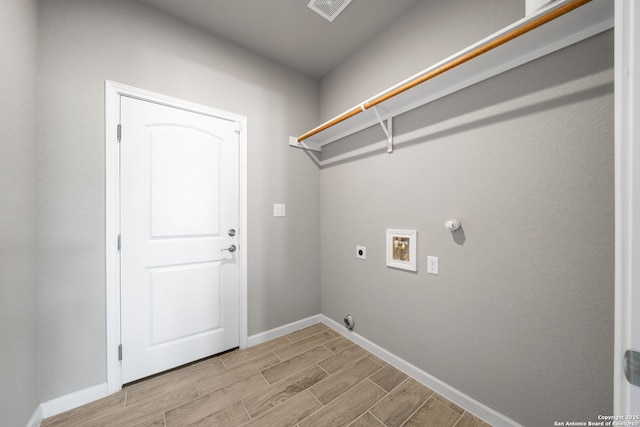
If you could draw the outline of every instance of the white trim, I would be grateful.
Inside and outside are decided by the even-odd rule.
[[[105,203],[106,209],[105,213],[106,269],[106,312],[107,384],[109,393],[115,393],[120,390],[122,385],[121,374],[121,365],[118,359],[117,348],[120,342],[120,290],[119,286],[120,268],[120,260],[117,248],[117,238],[120,229],[119,204],[120,199],[119,162],[119,145],[117,141],[116,125],[120,122],[119,86],[108,81],[105,84]]]
[[[324,315],[320,315],[320,321],[334,330],[405,373],[443,396],[459,406],[495,427],[521,427],[521,424],[479,402],[408,362],[381,347],[362,336],[354,332],[349,331],[339,323],[331,319]]]
[[[322,322],[323,315],[319,314],[294,322],[260,333],[250,336],[248,340],[249,347],[254,346],[299,330],[312,325]]]
[[[239,124],[239,173],[240,177],[239,194],[239,211],[241,228],[239,234],[241,249],[238,254],[240,289],[239,342],[240,348],[246,348],[248,344],[247,264],[248,244],[247,197],[247,117],[144,90],[106,80],[105,86],[105,159],[106,227],[105,231],[106,251],[106,312],[107,334],[106,342],[107,348],[107,389],[109,394],[115,393],[122,388],[121,364],[118,360],[117,348],[120,342],[120,296],[119,281],[120,273],[119,254],[117,248],[117,238],[120,228],[119,207],[120,193],[119,171],[120,167],[119,146],[116,129],[120,121],[120,96],[127,96],[202,114],[234,121]]]
[[[104,383],[81,390],[44,402],[40,404],[40,414],[43,419],[60,414],[64,412],[101,399],[109,395],[107,383]]]
[[[632,395],[639,391],[627,382],[622,369],[623,354],[626,350],[633,348],[633,310],[639,309],[634,292],[634,282],[639,273],[640,261],[636,252],[640,245],[640,233],[634,225],[634,220],[638,213],[640,198],[640,177],[635,174],[635,166],[640,164],[640,156],[638,150],[634,150],[634,141],[640,137],[640,127],[638,121],[640,102],[640,45],[636,43],[640,21],[640,9],[634,0],[616,0],[615,5],[615,181],[615,308],[614,363],[614,415],[628,415],[637,413],[638,402],[633,402]]]
[[[41,405],[38,405],[34,412],[28,421],[26,427],[38,427],[40,426],[43,419]]]
[[[239,173],[239,205],[240,221],[239,240],[240,248],[238,260],[239,266],[240,288],[240,298],[239,329],[240,337],[239,346],[242,350],[248,347],[248,142],[247,117],[241,117],[238,121],[240,125],[239,132],[239,154],[240,158]]]

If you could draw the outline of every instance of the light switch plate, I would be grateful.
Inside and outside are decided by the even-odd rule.
[[[285,205],[286,204],[274,204],[274,217],[282,217],[286,216]]]
[[[366,247],[362,246],[356,246],[356,258],[361,259],[366,259]]]
[[[438,261],[438,257],[432,256],[428,256],[427,259],[427,273],[437,275],[439,274]]]

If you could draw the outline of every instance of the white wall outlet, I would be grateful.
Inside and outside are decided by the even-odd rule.
[[[427,273],[437,275],[439,274],[438,263],[438,257],[432,256],[428,256],[427,259]]]
[[[356,246],[356,258],[361,259],[366,259],[366,247],[362,246]]]
[[[285,204],[274,204],[274,217],[284,217],[285,215]]]

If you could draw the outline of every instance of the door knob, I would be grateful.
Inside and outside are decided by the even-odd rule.
[[[224,251],[235,252],[237,248],[236,247],[234,244],[231,244],[228,248],[224,248],[220,251],[222,252]]]

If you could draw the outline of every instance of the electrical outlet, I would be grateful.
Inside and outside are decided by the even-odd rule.
[[[438,267],[438,257],[432,256],[428,256],[427,259],[427,273],[437,275],[439,274]]]
[[[366,259],[366,247],[362,246],[356,246],[356,258],[361,259]]]

